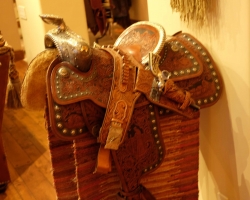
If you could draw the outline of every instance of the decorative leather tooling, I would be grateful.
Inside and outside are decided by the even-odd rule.
[[[200,108],[211,106],[220,98],[222,80],[216,65],[211,56],[203,45],[190,34],[180,32],[167,38],[164,29],[158,24],[147,22],[138,22],[126,29],[112,46],[99,46],[89,47],[80,36],[76,34],[68,28],[62,18],[51,15],[41,15],[42,19],[46,22],[58,26],[45,35],[45,48],[58,48],[59,54],[49,66],[46,79],[47,83],[48,109],[46,114],[49,130],[52,163],[56,168],[54,174],[55,183],[63,184],[62,180],[72,181],[70,177],[75,173],[75,180],[78,184],[72,184],[67,193],[73,195],[76,191],[79,199],[170,199],[197,199],[198,195],[199,120]],[[58,151],[58,145],[65,142],[74,164],[67,165],[67,170],[60,165],[58,161],[68,162],[63,157],[62,152]],[[62,194],[61,185],[55,184],[58,195]],[[66,199],[71,197],[62,195]]]

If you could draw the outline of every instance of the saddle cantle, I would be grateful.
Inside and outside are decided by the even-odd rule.
[[[202,44],[190,34],[178,33],[170,37],[166,37],[164,30],[160,25],[148,22],[140,22],[133,25],[122,33],[113,46],[101,46],[90,47],[77,35],[68,29],[61,18],[43,15],[43,20],[50,23],[57,24],[58,28],[50,31],[45,37],[45,48],[57,48],[60,56],[55,59],[50,65],[47,74],[48,115],[51,131],[62,140],[75,141],[75,159],[79,166],[77,171],[79,180],[78,184],[80,198],[105,198],[108,196],[86,192],[89,188],[82,180],[86,181],[81,170],[89,162],[79,157],[79,152],[91,148],[90,158],[95,159],[96,166],[87,174],[93,187],[104,187],[106,182],[98,183],[98,175],[91,175],[94,170],[98,174],[111,172],[112,178],[107,175],[102,179],[108,181],[119,175],[122,188],[118,195],[119,198],[138,199],[150,199],[159,198],[163,195],[171,196],[168,191],[175,192],[183,190],[182,197],[189,195],[196,196],[198,188],[197,183],[198,151],[199,109],[213,105],[219,98],[221,91],[221,78],[217,68],[211,56]],[[157,184],[149,180],[158,180],[157,176],[165,177],[167,181]],[[115,191],[119,191],[119,185],[116,181],[112,187]],[[183,159],[187,161],[194,159],[191,163],[180,164]],[[185,178],[185,183],[179,184],[175,181]],[[86,141],[86,147],[77,146]],[[176,142],[176,147],[171,143],[171,139]],[[163,191],[159,187],[168,189]],[[182,175],[186,174],[186,178]]]

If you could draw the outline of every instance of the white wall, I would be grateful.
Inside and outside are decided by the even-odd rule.
[[[15,49],[13,50],[20,50],[22,49],[21,45],[19,32],[18,30],[17,19],[14,10],[13,0],[0,0],[0,30],[4,38],[8,43],[10,45]]]
[[[27,20],[22,18],[23,17],[19,17],[20,19],[21,28],[23,37],[23,41],[25,49],[26,56],[26,60],[29,62],[40,52],[45,49],[44,48],[44,44],[43,40],[45,32],[44,26],[42,20],[38,17],[41,12],[41,8],[38,0],[34,0],[30,1],[26,0],[17,0],[16,2],[17,6],[24,6],[25,11]]]
[[[200,29],[192,23],[188,25],[180,21],[179,14],[173,13],[170,4],[170,0],[158,0],[156,5],[155,0],[148,0],[149,20],[157,22],[163,25],[169,35],[181,30],[192,34],[202,42],[204,46],[208,49],[218,66],[224,81],[224,89],[220,100],[212,107],[201,110],[200,141],[200,160],[199,183],[200,191],[199,200],[219,200],[218,193],[220,193],[230,200],[246,200],[250,199],[250,160],[249,156],[250,138],[250,25],[250,5],[249,1],[237,0],[221,0],[216,3],[211,0],[213,10],[206,25]]]
[[[88,35],[87,25],[85,17],[85,10],[83,0],[76,0],[72,1],[64,0],[30,0],[16,0],[17,6],[24,6],[27,18],[28,19],[24,19],[20,18],[21,27],[23,36],[24,44],[26,52],[26,58],[29,63],[38,53],[44,50],[44,36],[46,32],[55,27],[52,25],[47,25],[40,19],[39,14],[52,14],[57,15],[64,18],[64,20],[69,27],[77,33],[86,39],[87,42],[89,42]]]

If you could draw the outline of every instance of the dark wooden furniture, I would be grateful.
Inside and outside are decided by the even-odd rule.
[[[11,56],[10,53],[11,49],[4,45],[3,41],[2,43],[3,46],[0,45],[0,192],[4,192],[6,188],[7,184],[10,180],[9,172],[8,170],[6,158],[3,145],[2,133],[1,130],[3,118],[3,114],[5,103],[6,90],[7,86],[8,77],[9,65]]]

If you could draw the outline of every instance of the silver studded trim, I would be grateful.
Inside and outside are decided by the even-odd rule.
[[[159,115],[163,115],[170,114],[172,112],[168,109],[161,108],[159,111]]]
[[[80,91],[76,93],[71,93],[67,95],[64,95],[62,92],[61,79],[63,78],[68,79],[70,78],[81,81],[82,82],[88,82],[94,79],[97,75],[96,67],[95,69],[94,69],[92,74],[86,77],[81,76],[80,74],[76,73],[66,66],[63,66],[63,65],[57,69],[56,74],[55,82],[54,83],[56,87],[56,94],[59,99],[64,100],[74,99],[83,96],[88,95],[92,95],[93,93],[89,91]]]
[[[219,97],[220,89],[221,91],[219,79],[217,74],[214,68],[213,64],[211,60],[212,60],[207,51],[195,41],[187,35],[185,33],[183,36],[184,40],[185,39],[189,42],[199,51],[202,56],[202,58],[204,61],[209,67],[210,73],[212,74],[214,83],[216,87],[216,91],[217,90],[215,94],[209,97],[202,99],[198,99],[196,102],[196,104],[200,106],[203,105],[213,103]]]
[[[191,68],[188,68],[184,70],[176,70],[172,72],[172,78],[180,76],[188,75],[194,73],[195,73],[200,70],[200,67],[197,61],[189,51],[178,41],[172,41],[168,42],[168,44],[171,48],[172,51],[180,51],[184,52],[187,58],[189,58],[189,59],[193,65]]]
[[[162,58],[160,59],[159,66],[165,61],[167,54],[167,45],[165,42],[164,46],[163,51],[164,49],[164,54]]]
[[[51,30],[46,33],[45,38],[45,47],[49,48],[54,47],[56,47],[60,56],[62,60],[67,61],[77,68],[81,71],[83,72],[87,72],[89,70],[92,58],[92,54],[93,54],[92,50],[82,37],[71,30],[67,27],[62,18],[59,18],[53,15],[41,15],[42,19],[47,23],[49,23],[56,24],[52,22],[54,22],[58,23],[60,19],[61,23],[58,27]]]
[[[65,127],[64,127],[61,114],[61,110],[60,105],[55,105],[54,108],[55,116],[54,120],[56,121],[56,127],[57,129],[61,135],[71,137],[79,135],[85,132],[86,132],[86,127],[75,129],[69,129]]]
[[[155,144],[158,150],[159,155],[157,156],[159,157],[158,161],[150,166],[149,166],[143,170],[143,173],[145,173],[159,166],[162,161],[163,161],[164,157],[164,146],[161,141],[160,138],[160,136],[158,130],[157,123],[154,110],[154,106],[150,104],[149,106],[150,118],[151,123],[152,131],[154,138]]]

